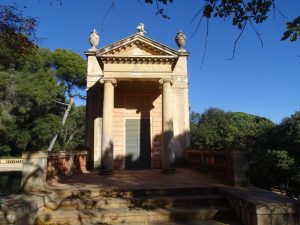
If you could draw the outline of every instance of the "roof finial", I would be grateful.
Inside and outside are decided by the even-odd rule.
[[[187,39],[183,32],[180,30],[177,34],[175,38],[176,43],[179,48],[179,50],[177,51],[182,52],[186,52],[185,48],[184,50],[184,46],[186,43],[186,39]]]
[[[90,35],[89,39],[90,45],[93,47],[89,50],[95,51],[97,46],[98,46],[100,37],[99,37],[98,33],[94,28]]]
[[[139,34],[144,36],[145,33],[147,33],[144,28],[144,24],[142,23],[141,23],[136,27],[138,28],[136,28]]]

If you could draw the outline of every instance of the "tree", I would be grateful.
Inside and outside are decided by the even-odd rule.
[[[33,52],[36,47],[36,43],[38,39],[35,34],[36,29],[38,22],[36,18],[23,16],[22,10],[15,4],[10,5],[6,5],[0,4],[0,65],[6,68],[9,68],[11,63],[15,64],[15,68],[19,68],[22,64],[26,57]]]
[[[206,33],[205,48],[202,60],[203,65],[207,43],[208,36],[209,32],[209,20],[213,18],[218,18],[224,21],[231,21],[232,25],[238,28],[241,31],[234,42],[234,44],[231,59],[233,59],[236,53],[237,44],[239,40],[243,34],[246,28],[249,27],[253,30],[263,46],[263,41],[259,33],[256,28],[256,25],[265,22],[268,18],[272,9],[275,17],[275,13],[279,13],[283,17],[285,17],[281,11],[277,8],[276,4],[276,0],[204,0],[199,2],[199,9],[197,13],[193,17],[192,21],[198,20],[198,24],[195,32],[197,31],[203,19],[206,19]],[[300,16],[291,21],[292,22],[287,22],[287,30],[283,34],[282,40],[286,40],[288,39],[292,42],[296,41],[300,34]],[[152,4],[153,6],[154,2],[157,10],[156,15],[160,15],[166,19],[171,19],[165,12],[164,8],[161,4],[165,5],[174,3],[174,0],[145,0],[145,3]]]
[[[231,145],[233,148],[240,149],[245,149],[247,150],[251,148],[257,141],[257,140],[261,135],[274,128],[274,123],[268,119],[263,117],[253,115],[241,112],[227,112],[230,126],[234,127],[230,130],[234,131],[234,134],[232,134],[234,137],[233,141]]]
[[[300,112],[296,112],[289,117],[283,119],[281,123],[273,127],[260,135],[256,140],[249,153],[250,177],[253,183],[259,187],[268,188],[277,187],[284,193],[292,197],[299,197],[300,193],[300,154],[299,150],[300,136]]]
[[[85,84],[86,63],[80,56],[73,52],[62,49],[58,49],[53,53],[45,49],[38,49],[36,45],[38,39],[35,35],[36,28],[38,23],[36,18],[23,16],[22,8],[14,4],[8,5],[0,4],[0,73],[2,73],[0,79],[0,137],[4,137],[0,142],[1,154],[11,154],[12,148],[17,152],[30,148],[35,148],[39,149],[45,147],[45,142],[52,134],[54,137],[47,150],[52,150],[59,133],[58,131],[64,127],[71,109],[74,104],[74,98],[81,95],[77,93],[78,88],[83,88]],[[65,108],[60,128],[57,127],[57,119],[61,112],[61,108],[58,104],[63,105]],[[65,100],[65,93],[67,97]]]
[[[265,118],[247,114],[239,112],[224,112],[223,110],[216,108],[210,108],[203,113],[199,116],[195,116],[197,123],[193,122],[191,124],[191,140],[193,147],[204,149],[230,149],[228,150],[237,149],[248,150],[262,134],[273,127],[274,125],[271,121]],[[193,116],[198,114],[192,113]]]
[[[59,141],[58,141],[60,145],[60,149],[67,150],[74,150],[76,149],[81,150],[85,148],[85,140],[86,136],[85,123],[86,110],[85,106],[77,106],[72,110],[68,119],[65,124],[64,128],[62,129]]]
[[[49,113],[60,114],[61,110],[57,108],[54,99],[64,99],[64,94],[52,73],[50,51],[43,49],[37,49],[26,62],[23,63],[23,67],[18,70],[14,68],[4,69],[0,72],[0,128],[0,145],[1,155],[15,155],[19,154],[23,151],[28,149],[32,150],[41,149],[43,146],[38,142],[33,139],[33,129],[36,123],[35,121]]]
[[[55,69],[55,74],[59,81],[59,82],[67,95],[68,103],[57,101],[57,103],[65,106],[65,111],[62,120],[61,125],[61,129],[65,126],[68,116],[74,104],[74,98],[77,96],[83,98],[85,98],[78,92],[78,88],[84,88],[86,83],[86,62],[77,54],[71,51],[63,49],[58,49],[53,52],[54,58],[54,63],[53,65]],[[58,131],[54,136],[49,145],[48,151],[52,151],[54,145],[58,137],[59,133]]]
[[[281,123],[278,128],[280,133],[281,138],[281,142],[279,147],[283,147],[284,146],[287,151],[288,151],[290,155],[294,157],[297,164],[298,165],[300,166],[300,111],[297,111],[289,117],[283,119]]]
[[[19,154],[25,150],[41,150],[47,147],[54,136],[59,139],[58,143],[52,145],[52,149],[65,149],[76,148],[84,145],[84,125],[85,121],[82,107],[76,108],[73,113],[71,110],[74,105],[74,98],[78,95],[76,86],[84,87],[85,83],[85,71],[86,65],[84,60],[77,54],[67,50],[60,49],[52,52],[47,49],[36,49],[34,53],[26,57],[26,59],[18,69],[13,68],[7,69],[3,68],[0,72],[0,155]],[[67,120],[70,111],[71,113],[71,121]]]
[[[291,190],[292,184],[295,168],[295,163],[293,158],[289,155],[287,151],[283,150],[265,150],[257,149],[251,153],[249,164],[250,170],[250,178],[254,185],[259,187],[271,189],[270,188],[278,187],[283,193],[287,193],[290,196],[292,196]]]
[[[253,25],[262,23],[268,19],[269,14],[272,9],[274,13],[278,12],[281,16],[284,16],[281,11],[277,8],[276,4],[276,0],[210,0],[203,0],[201,6],[199,2],[199,10],[193,19],[200,16],[200,23],[203,18],[209,19],[213,18],[220,18],[224,20],[224,21],[231,20],[233,26],[235,26],[242,31],[241,32],[237,40],[238,40],[243,32],[247,25],[251,26],[257,35],[260,36]],[[284,34],[282,40],[285,40],[290,37],[290,41],[296,41],[298,36],[300,35],[300,17],[296,17],[293,21],[287,23],[287,30]],[[145,3],[152,4],[156,4],[157,11],[156,15],[161,15],[163,18],[170,19],[170,17],[166,15],[163,8],[160,3],[165,5],[172,4],[175,0],[145,0]]]

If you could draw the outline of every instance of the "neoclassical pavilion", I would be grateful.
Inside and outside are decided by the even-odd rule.
[[[91,167],[101,169],[101,173],[110,173],[115,169],[136,169],[161,168],[167,172],[174,171],[176,165],[180,164],[183,158],[183,151],[190,146],[189,125],[188,81],[187,70],[187,59],[189,54],[183,48],[186,36],[180,31],[175,38],[180,50],[175,50],[144,36],[144,29],[139,25],[137,33],[99,49],[96,48],[99,38],[95,30],[91,34],[90,40],[92,47],[86,53],[88,65],[87,76],[87,143],[90,150],[89,159]]]

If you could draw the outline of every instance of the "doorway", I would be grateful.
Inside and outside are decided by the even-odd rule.
[[[125,169],[147,169],[151,168],[151,135],[150,118],[136,119],[125,119]]]

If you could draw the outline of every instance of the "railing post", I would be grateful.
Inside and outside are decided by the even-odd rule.
[[[249,169],[248,164],[247,155],[245,151],[240,151],[234,150],[229,152],[227,165],[229,167],[227,171],[228,175],[228,181],[230,185],[237,186],[248,186],[250,183],[248,175]]]
[[[24,152],[22,155],[23,163],[22,170],[21,191],[26,192],[30,192],[43,191],[47,189],[46,179],[47,163],[48,152],[39,151],[37,152]]]

